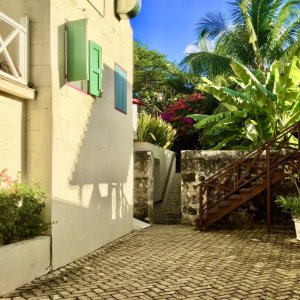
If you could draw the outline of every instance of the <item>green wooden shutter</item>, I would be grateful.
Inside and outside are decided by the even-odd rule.
[[[123,70],[120,66],[116,65],[115,66],[115,108],[125,113],[127,113],[127,78],[126,71]]]
[[[102,48],[97,44],[91,41],[89,41],[89,93],[92,95],[96,96],[100,96],[102,85]]]
[[[88,80],[87,71],[87,42],[86,37],[87,33],[87,19],[77,20],[66,23],[67,39],[67,82],[75,81]]]

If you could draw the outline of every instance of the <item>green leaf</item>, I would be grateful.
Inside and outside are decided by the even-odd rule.
[[[229,112],[224,112],[209,116],[207,116],[199,120],[194,126],[196,129],[200,129],[212,123],[214,123],[219,122],[219,121],[229,117],[239,117],[243,118],[247,117],[247,112],[243,111],[238,111],[234,112],[228,111]]]

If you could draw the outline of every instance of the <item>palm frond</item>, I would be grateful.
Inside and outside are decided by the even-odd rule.
[[[286,63],[290,61],[293,56],[298,56],[296,57],[300,58],[300,38],[294,43],[296,44],[291,45],[286,49],[284,51],[279,60],[281,64],[281,65],[285,65]]]
[[[280,36],[279,35],[277,40],[271,42],[270,45],[270,49],[271,53],[269,54],[270,58],[270,62],[271,61],[278,59],[284,54],[285,50],[289,48],[292,45],[299,43],[299,41],[297,41],[299,32],[300,32],[300,18],[288,26],[285,30]]]
[[[200,41],[203,37],[207,37],[208,39],[213,40],[217,38],[228,30],[228,22],[225,15],[223,13],[219,12],[208,12],[205,17],[201,18],[199,22],[196,25],[196,30],[195,30],[198,36],[198,40]]]
[[[299,15],[300,1],[298,0],[289,0],[285,2],[285,3],[281,8],[278,13],[278,17],[274,20],[275,22],[272,29],[270,42],[271,41],[275,41],[279,39],[282,34],[291,23],[293,23],[298,20],[299,22]]]
[[[245,33],[245,26],[236,26],[233,30],[229,31],[222,36],[218,41],[215,48],[215,53],[225,56],[228,55],[234,60],[238,61],[249,67],[255,67],[255,54],[249,42],[249,37]]]
[[[187,54],[184,59],[181,61],[180,66],[184,71],[194,74],[208,77],[209,78],[213,78],[218,75],[232,74],[232,69],[231,71],[230,65],[231,59],[227,57],[213,53],[207,52],[200,52],[196,53]]]
[[[242,0],[240,4],[240,8],[242,12],[243,17],[246,31],[249,37],[249,42],[252,46],[255,55],[256,61],[257,66],[260,67],[262,60],[258,45],[258,39],[257,34],[254,27],[253,20],[251,17],[251,9],[249,9],[251,2],[250,0]]]
[[[274,13],[275,13],[272,9],[274,4],[274,0],[252,0],[249,9],[249,13],[251,17],[252,24],[256,34],[257,40],[257,46],[259,49],[268,43],[270,33],[273,27]]]
[[[240,3],[241,5],[242,0],[231,0],[233,1],[229,1],[228,3],[230,7],[231,17],[231,19],[234,25],[243,25],[244,23],[243,15],[240,8]]]

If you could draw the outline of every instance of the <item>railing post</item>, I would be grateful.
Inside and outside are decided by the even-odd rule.
[[[203,201],[204,189],[203,182],[205,181],[205,177],[203,176],[200,177],[199,194],[199,225],[200,231],[203,231],[203,218],[204,208]]]
[[[271,144],[267,143],[266,148],[266,167],[267,185],[267,194],[266,203],[267,221],[267,228],[269,232],[271,229],[270,209],[271,190],[271,181],[270,162],[270,145]]]
[[[233,173],[234,177],[234,190],[236,188],[238,180],[238,169],[236,163],[234,166],[234,175]]]
[[[199,225],[200,231],[203,231],[203,195],[202,182],[199,187],[200,191],[199,202]]]

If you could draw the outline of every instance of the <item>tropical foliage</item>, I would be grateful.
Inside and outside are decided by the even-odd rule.
[[[226,110],[210,116],[206,115],[191,115],[191,117],[198,122],[193,126],[198,129],[206,128],[202,143],[205,148],[224,149],[247,149],[255,148],[263,142],[265,142],[278,132],[300,120],[300,59],[296,55],[282,68],[278,60],[272,64],[267,72],[263,72],[258,69],[252,72],[246,67],[240,63],[234,61],[230,64],[235,75],[231,80],[235,84],[235,88],[233,89],[215,84],[207,79],[203,77],[204,83],[198,86],[199,89],[212,94],[223,106]]]
[[[210,114],[217,105],[217,101],[213,98],[203,94],[204,93],[194,93],[192,94],[183,96],[179,98],[174,102],[167,107],[165,111],[161,115],[162,119],[171,124],[173,128],[175,128],[177,132],[176,136],[172,150],[178,152],[182,150],[193,149],[199,149],[199,130],[196,130],[193,126],[195,122],[192,118],[186,116],[192,114]]]
[[[199,81],[199,77],[187,75],[183,72],[174,64],[166,60],[166,56],[155,50],[149,50],[147,46],[143,45],[138,42],[134,42],[134,77],[133,92],[134,96],[142,101],[143,105],[141,110],[153,116],[159,116],[169,104],[175,101],[180,94],[189,94],[194,91],[195,83]]]
[[[300,16],[299,12],[300,4],[300,0],[231,0],[230,5],[231,14],[229,20],[223,13],[209,13],[198,22],[196,30],[198,35],[199,52],[190,54],[185,57],[181,65],[195,74],[201,74],[211,79],[218,75],[223,74],[227,75],[233,74],[230,65],[232,60],[239,62],[246,66],[251,70],[259,69],[263,71],[270,66],[273,61],[277,60],[284,64],[292,54],[297,52],[300,47],[299,41],[300,23]],[[206,43],[214,44],[213,50],[210,52]]]
[[[194,94],[187,96],[182,97],[177,99],[174,103],[170,104],[167,108],[161,115],[162,119],[172,124],[172,127],[177,130],[177,136],[183,136],[196,132],[192,125],[195,123],[193,119],[186,116],[193,113],[203,114],[206,108],[205,101],[205,96],[200,93],[194,93]]]
[[[27,239],[41,234],[51,225],[44,222],[42,214],[46,198],[45,194],[38,185],[30,186],[20,182],[18,179],[14,180],[9,176],[7,174],[7,169],[5,169],[0,172],[0,243],[7,244],[21,240]]]
[[[164,121],[159,117],[153,117],[144,113],[140,113],[139,117],[136,136],[136,141],[141,142],[148,142],[161,147],[167,149],[171,147],[176,135],[176,131],[171,125]]]

